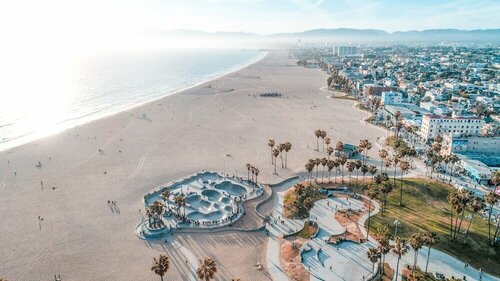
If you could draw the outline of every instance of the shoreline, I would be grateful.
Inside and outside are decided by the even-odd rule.
[[[257,63],[264,59],[269,55],[270,51],[265,51],[259,50],[260,55],[246,63],[240,65],[236,65],[220,75],[217,75],[207,80],[204,80],[186,87],[171,91],[149,100],[141,102],[131,105],[119,110],[114,111],[101,115],[97,115],[93,117],[87,118],[86,117],[94,115],[93,113],[88,114],[83,116],[61,121],[55,124],[49,125],[49,129],[48,132],[34,132],[21,135],[6,141],[0,142],[0,153],[7,152],[12,149],[55,135],[80,126],[111,117],[120,113],[130,111],[134,109],[150,103],[156,102],[167,97],[182,93],[206,83],[225,77]],[[81,121],[70,124],[60,125],[72,120],[77,120]]]
[[[152,258],[166,251],[174,265],[165,277],[172,280],[190,280],[192,271],[198,260],[206,256],[214,257],[225,270],[217,276],[222,280],[251,277],[256,281],[269,281],[269,271],[257,271],[250,265],[262,260],[262,251],[266,250],[267,236],[261,232],[249,233],[185,234],[172,237],[173,242],[153,241],[146,243],[135,235],[136,226],[142,215],[138,210],[144,208],[143,196],[156,187],[203,170],[219,171],[247,178],[246,162],[259,168],[259,182],[279,182],[294,175],[303,173],[306,159],[325,157],[324,153],[316,150],[315,128],[326,130],[334,142],[357,144],[360,139],[369,139],[373,144],[381,131],[359,121],[366,113],[353,110],[349,101],[326,99],[319,89],[327,77],[314,69],[307,69],[296,65],[286,51],[273,51],[252,65],[209,82],[211,88],[200,85],[178,94],[166,96],[160,101],[152,102],[0,153],[0,213],[2,237],[0,243],[0,271],[10,280],[29,280],[31,275],[47,280],[60,273],[66,280],[110,280],[151,279],[155,276],[150,270]],[[268,139],[275,139],[278,143],[289,141],[294,145],[288,155],[288,168],[277,167],[278,176],[274,174],[274,166],[270,164]],[[241,221],[241,226],[252,226],[262,223],[262,218],[249,212]],[[258,93],[271,91],[282,93],[282,98],[259,97]],[[109,209],[107,200],[115,200],[118,211]],[[29,203],[31,208],[18,208],[21,202]],[[233,253],[245,249],[236,260]],[[370,157],[376,157],[376,151],[369,151]],[[43,222],[37,220],[38,215],[44,218]]]

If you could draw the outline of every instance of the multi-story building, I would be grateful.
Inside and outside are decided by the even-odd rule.
[[[367,96],[381,96],[382,92],[385,92],[396,91],[399,89],[396,87],[388,87],[377,85],[371,84],[367,84],[363,86],[363,94]]]
[[[470,177],[480,184],[486,184],[491,180],[492,174],[492,169],[480,161],[466,158],[461,160],[462,167]]]
[[[486,165],[491,166],[496,166],[500,165],[500,137],[460,137],[449,135],[443,135],[443,152],[446,154],[454,153],[463,155],[469,159],[480,161]]]
[[[336,46],[334,49],[334,55],[339,56],[349,56],[356,55],[357,51],[357,47],[353,46]]]
[[[397,104],[385,105],[385,112],[386,116],[390,116],[393,120],[397,112],[398,112],[402,115],[404,123],[409,126],[420,126],[422,121],[423,116],[430,113],[430,112],[415,105],[410,103],[401,103]]]
[[[446,154],[457,153],[465,154],[469,153],[492,154],[500,154],[500,137],[476,137],[478,136],[467,137],[447,135],[443,135],[443,149]]]
[[[420,132],[422,138],[425,141],[433,140],[436,136],[441,135],[450,134],[454,136],[475,136],[479,135],[484,124],[483,118],[475,117],[450,117],[438,115],[427,114],[423,116],[422,121]]]
[[[400,92],[388,91],[390,92],[382,92],[381,99],[381,103],[384,105],[395,104],[399,104],[403,102],[403,94]]]

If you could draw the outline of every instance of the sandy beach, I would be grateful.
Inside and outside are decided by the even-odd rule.
[[[236,72],[187,90],[93,122],[0,153],[0,276],[12,280],[51,280],[56,273],[66,280],[160,280],[151,270],[152,258],[165,251],[171,259],[171,267],[165,280],[186,280],[189,270],[184,253],[178,250],[180,245],[188,249],[199,259],[209,255],[220,265],[216,280],[229,280],[237,277],[243,280],[271,280],[266,270],[258,271],[251,265],[264,260],[267,236],[260,233],[176,234],[175,243],[146,242],[135,235],[134,229],[141,220],[139,209],[144,210],[143,196],[160,185],[202,170],[213,170],[247,177],[246,163],[251,163],[260,169],[259,181],[275,183],[304,171],[304,165],[309,158],[324,157],[324,153],[316,152],[315,128],[326,130],[334,144],[338,141],[354,144],[365,138],[374,143],[385,134],[384,130],[361,121],[369,115],[355,108],[352,101],[327,98],[328,93],[319,89],[326,84],[327,76],[318,70],[299,67],[288,55],[288,51],[274,51],[260,61]],[[288,156],[288,169],[278,168],[278,175],[273,175],[274,169],[270,162],[268,139],[276,139],[276,143],[289,141],[293,144]],[[257,225],[258,217],[248,215],[241,224]],[[262,92],[280,92],[283,98],[259,97]],[[108,199],[117,201],[117,208],[113,210],[107,204]],[[375,145],[368,155],[376,157],[378,149]],[[35,166],[40,161],[41,167]]]

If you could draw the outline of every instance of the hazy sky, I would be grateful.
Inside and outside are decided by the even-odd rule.
[[[265,34],[283,32],[293,32],[319,28],[371,28],[389,31],[430,29],[435,28],[459,28],[463,29],[500,28],[500,0],[312,0],[78,0],[12,0],[0,2],[0,30],[5,43],[14,45],[13,49],[18,50],[18,45],[28,46],[34,42],[39,48],[45,44],[60,46],[68,45],[81,47],[86,45],[107,44],[124,45],[122,39],[129,34],[150,29],[164,30],[179,29],[194,29],[208,31],[241,31]]]
[[[210,31],[239,31],[263,33],[291,32],[317,28],[338,28],[338,27],[383,29],[389,31],[437,28],[457,28],[468,29],[500,27],[500,0],[322,0],[86,0],[82,1],[62,0],[18,0],[14,1],[2,1],[0,8],[4,20],[10,28],[28,28],[32,29],[47,28],[58,30],[74,29],[80,32],[126,32],[144,29],[196,29]]]

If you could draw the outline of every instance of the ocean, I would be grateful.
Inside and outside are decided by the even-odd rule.
[[[222,49],[196,49],[176,50],[170,49],[152,51],[111,53],[80,56],[60,64],[47,62],[41,69],[39,65],[36,71],[26,71],[22,80],[29,87],[24,87],[18,83],[19,87],[15,86],[15,94],[5,90],[0,103],[0,151],[100,118],[167,95],[240,69],[259,60],[265,56],[266,52],[254,50]]]

